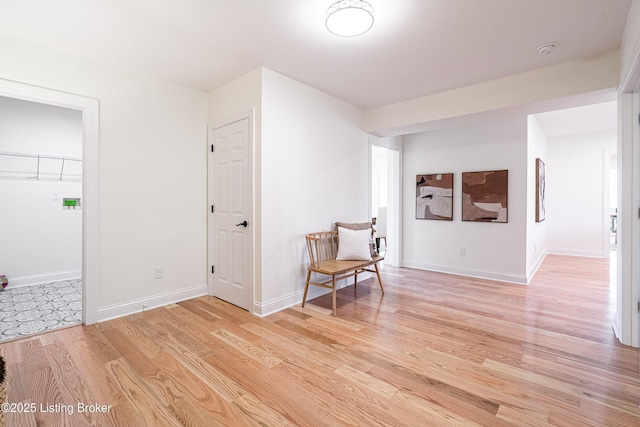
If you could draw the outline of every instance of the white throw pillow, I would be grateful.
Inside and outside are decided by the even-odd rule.
[[[357,230],[352,230],[338,226],[338,233],[339,235],[337,260],[371,260],[370,242],[371,236],[371,229]]]

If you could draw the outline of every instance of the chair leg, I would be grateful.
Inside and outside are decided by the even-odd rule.
[[[333,313],[333,317],[336,317],[336,286],[335,275],[332,275],[332,303]]]
[[[301,306],[304,307],[305,304],[310,281],[311,271],[308,271],[305,287],[302,304]]]
[[[354,288],[358,287],[357,286],[357,276],[358,278],[357,270],[354,275]]]
[[[377,263],[373,266],[375,266],[375,269],[379,283],[382,294],[384,295],[384,291],[382,282]]]

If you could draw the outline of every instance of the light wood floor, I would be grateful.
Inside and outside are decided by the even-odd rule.
[[[8,402],[35,403],[35,413],[7,413],[8,426],[181,426],[285,426],[395,425],[400,426],[547,426],[640,426],[639,350],[620,345],[613,335],[606,260],[548,256],[530,287],[403,269],[383,268],[385,295],[370,280],[338,292],[338,318],[332,318],[330,295],[261,319],[209,296],[88,327],[75,327],[0,345],[0,352],[8,362]],[[111,406],[106,413],[77,412],[77,403]]]

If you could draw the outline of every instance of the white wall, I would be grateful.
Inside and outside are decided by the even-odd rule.
[[[0,151],[15,152],[27,154],[45,154],[78,158],[82,158],[82,115],[80,111],[0,96]]]
[[[216,127],[228,124],[230,120],[237,120],[238,116],[247,112],[253,115],[253,157],[254,175],[253,188],[254,228],[252,226],[254,246],[254,258],[253,275],[255,284],[260,284],[262,280],[262,261],[258,254],[261,247],[260,219],[261,213],[261,183],[260,179],[261,163],[256,160],[261,158],[262,122],[262,78],[263,68],[259,67],[216,90],[209,95],[209,124],[212,129]],[[254,295],[255,301],[262,301],[262,286],[255,285]],[[213,224],[213,216],[209,215],[208,226],[211,231]],[[209,252],[209,265],[213,265],[213,251]],[[209,282],[211,286],[210,294],[213,290],[213,278],[209,275]]]
[[[65,279],[81,277],[82,261],[82,210],[63,210],[61,198],[68,197],[78,198],[82,196],[82,177],[61,180],[57,177],[45,176],[38,180],[30,176],[12,174],[0,172],[0,243],[0,272],[9,278],[9,288],[13,287]],[[0,96],[0,151],[15,153],[49,155],[82,158],[82,117],[79,111],[14,99]],[[54,193],[58,193],[61,199],[53,200]]]
[[[206,152],[207,94],[72,55],[0,34],[0,55],[3,65],[0,69],[0,78],[98,99],[100,103],[100,176],[99,190],[100,216],[99,279],[97,294],[98,318],[103,319],[142,310],[143,304],[149,307],[206,293]],[[154,279],[153,270],[155,266],[164,267],[164,279]]]
[[[617,132],[611,131],[549,138],[547,148],[547,239],[549,252],[569,255],[607,257],[603,250],[603,242],[608,241],[609,236],[605,229],[609,218],[604,216],[605,191],[609,191],[604,185],[605,178],[604,173],[605,151],[616,151]]]
[[[238,78],[209,94],[209,121],[212,126],[225,125],[227,120],[247,110],[255,108],[256,120],[256,127],[261,123],[262,89],[262,76],[263,68],[257,68]],[[259,139],[261,132],[259,126],[256,131],[256,139]]]
[[[526,283],[527,147],[527,123],[525,117],[500,120],[477,122],[466,127],[427,132],[404,136],[403,144],[403,265],[418,268],[521,283]],[[462,195],[461,172],[509,169],[508,212],[508,223],[481,223],[461,221],[461,201]],[[454,173],[454,206],[453,221],[415,220],[415,184],[416,174]],[[466,256],[460,256],[460,248],[465,248]]]
[[[266,68],[258,68],[210,94],[210,122],[220,124],[242,112],[251,109],[255,112],[254,156],[255,160],[254,197],[254,241],[256,258],[254,267],[255,297],[253,312],[259,315],[264,315],[301,302],[308,262],[304,235],[311,232],[331,229],[335,221],[360,222],[370,220],[368,212],[368,137],[362,130],[363,120],[362,110]],[[310,289],[309,299],[326,291],[319,288]]]
[[[377,216],[379,208],[388,206],[388,153],[388,149],[374,145],[371,146],[371,166],[372,170],[371,179],[371,207],[370,214],[373,218]]]
[[[528,186],[527,191],[528,196],[527,201],[527,276],[530,281],[543,259],[547,249],[547,221],[536,222],[536,196],[537,192],[536,181],[536,159],[540,158],[546,165],[548,161],[547,158],[547,138],[535,117],[531,114],[527,119],[528,142],[527,147]]]
[[[306,268],[308,262],[304,237],[306,233],[331,229],[335,221],[356,222],[370,221],[368,209],[369,197],[368,136],[362,131],[363,111],[317,90],[268,69],[263,69],[262,152],[261,166],[262,210],[262,299],[259,311],[263,314],[300,301],[304,287]],[[310,296],[315,294],[319,288],[310,290]]]

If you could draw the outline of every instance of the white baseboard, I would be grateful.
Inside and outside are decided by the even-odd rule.
[[[253,314],[260,317],[265,317],[269,315],[300,303],[304,291],[297,291],[266,302],[254,302],[253,309]],[[308,296],[310,296],[312,292],[310,288]]]
[[[616,337],[618,341],[622,343],[621,335],[620,333],[620,329],[617,316],[614,316],[612,326],[612,328]]]
[[[253,314],[260,317],[265,317],[277,312],[296,305],[301,305],[304,294],[304,287],[302,289],[284,296],[279,297],[265,302],[254,302],[253,310]],[[329,289],[316,286],[310,286],[307,296],[307,302],[318,297],[331,292],[331,290]],[[348,278],[337,283],[337,288],[340,289],[352,285],[354,282],[354,278]],[[372,277],[371,273],[362,273],[358,275],[358,283],[359,283]]]
[[[44,274],[18,277],[9,277],[9,282],[7,289],[53,282],[67,280],[78,279],[82,277],[82,270],[74,270],[70,271],[56,272]]]
[[[533,266],[529,271],[527,274],[527,284],[530,282],[537,272],[545,258],[548,252],[545,250],[541,255],[536,261]]]
[[[208,294],[206,283],[188,288],[149,297],[103,307],[98,309],[98,322],[101,322],[133,314],[147,310],[206,295]]]
[[[601,251],[588,251],[565,249],[548,249],[547,252],[549,254],[571,256],[583,257],[598,258],[608,258],[607,254],[606,254]]]
[[[412,268],[443,273],[463,276],[498,281],[524,285],[528,284],[526,275],[519,275],[515,274],[481,270],[447,265],[442,265],[419,262],[408,260],[402,260],[402,266],[405,267]]]

